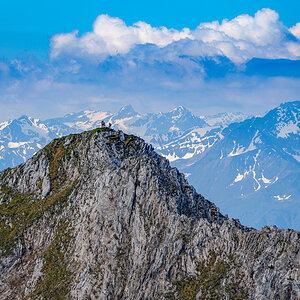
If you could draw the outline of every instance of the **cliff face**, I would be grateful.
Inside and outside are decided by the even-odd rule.
[[[155,153],[151,147],[138,138],[104,128],[55,140],[24,164],[1,173],[0,216],[0,299],[244,299],[300,299],[300,234],[296,231],[265,227],[259,231],[241,226],[238,221],[222,216],[214,204],[206,200],[194,190],[177,170],[170,167],[168,161]]]

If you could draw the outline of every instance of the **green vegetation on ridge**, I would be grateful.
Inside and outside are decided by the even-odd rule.
[[[69,293],[70,289],[70,285],[72,273],[68,269],[67,264],[65,261],[65,253],[67,252],[72,236],[70,228],[68,228],[69,223],[65,220],[60,222],[56,230],[54,238],[48,248],[44,251],[43,256],[44,261],[42,269],[43,276],[39,279],[36,286],[34,291],[28,295],[28,299],[40,299],[42,296],[42,299],[56,300],[57,299],[65,299],[65,296]]]
[[[197,273],[195,276],[186,277],[173,283],[176,288],[176,292],[180,299],[185,300],[192,300],[196,298],[200,300],[221,299],[227,299],[225,294],[229,295],[229,300],[238,300],[247,299],[248,293],[240,285],[242,278],[238,273],[236,276],[237,278],[230,277],[229,273],[231,268],[234,267],[234,261],[233,256],[221,258],[221,253],[219,252],[210,251],[208,258],[204,261],[199,262],[196,269]],[[223,285],[224,280],[227,280],[226,285]]]

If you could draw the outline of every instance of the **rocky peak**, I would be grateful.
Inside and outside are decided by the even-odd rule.
[[[192,113],[186,108],[183,106],[180,106],[176,107],[169,112],[165,113],[168,115],[172,118],[175,119],[179,119],[186,116],[191,117],[193,117]]]
[[[175,107],[175,108],[171,110],[171,112],[176,113],[183,113],[185,112],[190,113],[190,111],[186,108],[183,106],[177,106],[179,107]]]
[[[175,168],[171,168],[167,160],[156,154],[152,147],[139,138],[106,128],[99,128],[92,131],[55,140],[25,163],[13,169],[8,169],[0,173],[0,245],[1,257],[0,280],[0,299],[64,299],[195,299],[228,298],[251,299],[297,299],[299,295],[299,232],[266,227],[259,231],[241,226],[237,220],[229,219],[220,214],[218,208],[195,191]]]
[[[279,106],[273,109],[269,112],[262,118],[264,122],[263,125],[268,130],[275,134],[279,137],[284,138],[292,134],[296,134],[300,132],[300,101],[296,101],[292,102],[283,103]]]
[[[133,117],[137,115],[137,112],[133,109],[132,105],[127,105],[123,107],[122,107],[119,112],[115,115],[113,119],[121,119],[126,118]]]

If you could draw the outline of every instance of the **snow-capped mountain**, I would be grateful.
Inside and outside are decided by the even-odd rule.
[[[222,127],[215,127],[207,125],[201,128],[197,127],[187,131],[179,137],[175,138],[171,141],[164,144],[156,147],[157,151],[171,162],[180,161],[186,161],[187,164],[191,164],[191,163],[195,157],[197,159],[198,155],[202,153],[215,144],[219,140],[222,138],[221,131]]]
[[[205,116],[204,119],[210,126],[218,126],[225,127],[234,122],[241,122],[251,117],[251,115],[247,115],[243,113],[235,112],[233,113],[230,112],[226,113],[220,113],[213,115]]]
[[[30,157],[37,151],[53,139],[65,135],[73,133],[77,133],[95,128],[101,126],[101,120],[111,124],[116,129],[120,129],[130,133],[138,135],[144,138],[147,142],[151,143],[156,147],[163,147],[164,144],[172,142],[179,138],[183,138],[185,133],[194,130],[206,130],[214,128],[206,123],[203,118],[195,116],[185,108],[181,106],[167,113],[149,114],[139,114],[135,112],[131,105],[127,105],[118,112],[114,114],[108,112],[98,111],[85,111],[77,113],[72,113],[63,117],[50,119],[43,121],[25,116],[20,117],[19,119],[7,121],[0,124],[0,169],[2,169],[20,164]]]
[[[221,210],[251,226],[257,227],[275,224],[280,227],[300,229],[300,134],[300,101],[283,104],[272,110],[263,117],[257,117],[246,120],[240,123],[233,123],[219,133],[221,138],[215,142],[213,146],[190,160],[178,160],[173,163],[189,176],[189,181],[207,197],[211,199],[220,206]]]
[[[34,119],[26,116],[21,116],[20,118],[13,120],[0,123],[0,170],[10,167],[15,166],[23,162],[30,157],[39,150],[46,144],[59,135],[56,135],[54,131],[50,132],[46,125],[38,119]]]
[[[135,134],[139,135],[152,144],[156,147],[160,147],[167,143],[169,143],[180,137],[184,135],[184,133],[194,128],[201,128],[209,126],[201,117],[194,116],[191,112],[182,106],[180,106],[167,113],[148,114],[141,116],[136,117],[129,123],[127,123],[127,128],[120,128],[122,129],[126,129]]]
[[[43,121],[25,116],[12,120],[0,123],[0,170],[22,163],[50,141],[55,138],[72,133],[77,133],[101,126],[101,121],[112,124],[113,128],[137,135],[153,145],[159,153],[169,159],[171,163],[185,173],[189,180],[202,194],[216,202],[223,212],[240,219],[247,225],[257,227],[267,224],[300,229],[300,216],[298,212],[300,197],[300,128],[299,118],[300,101],[283,104],[272,110],[263,117],[253,117],[247,120],[247,115],[239,113],[224,113],[211,116],[195,116],[188,110],[182,106],[178,107],[167,113],[159,113],[139,114],[130,105],[123,107],[118,113],[112,113],[101,111],[85,111]]]

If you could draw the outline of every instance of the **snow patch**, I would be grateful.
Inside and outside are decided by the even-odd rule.
[[[239,145],[238,145],[236,149],[236,143],[234,140],[234,145],[233,149],[228,155],[228,157],[231,157],[240,155],[246,152],[244,147]]]
[[[85,110],[83,114],[76,117],[79,120],[75,122],[64,122],[65,125],[72,128],[83,130],[88,130],[96,127],[99,126],[100,122],[105,119],[112,115],[110,113],[97,111]]]
[[[300,133],[299,122],[299,121],[295,123],[292,121],[290,121],[290,122],[286,124],[282,123],[276,128],[280,131],[279,132],[276,137],[287,138],[291,133],[296,134]]]
[[[250,143],[250,144],[246,150],[244,146],[240,146],[239,143],[236,147],[236,141],[234,141],[234,144],[233,149],[228,155],[228,157],[231,157],[240,155],[257,149],[255,145],[255,143],[261,143],[261,141],[259,137],[257,136],[259,131],[257,130],[255,134]]]
[[[281,196],[279,195],[275,195],[277,196],[272,196],[278,201],[288,200],[292,195],[285,195]]]
[[[179,159],[180,159],[176,154],[174,151],[172,155],[170,153],[167,155],[163,155],[162,153],[162,157],[163,156],[171,162],[175,161]]]
[[[250,115],[246,115],[242,113],[219,113],[219,114],[207,116],[204,117],[204,119],[209,125],[214,126],[220,126],[224,127],[229,125],[230,123],[237,122],[241,122],[250,117]]]
[[[205,126],[207,127],[197,128],[196,128],[191,131],[196,133],[201,137],[202,137],[209,131],[217,127]]]
[[[9,142],[8,145],[9,148],[17,148],[26,144],[28,144],[28,142],[18,142],[20,143],[13,142]]]
[[[238,182],[242,180],[244,177],[244,175],[238,174],[236,178],[235,177],[234,182]]]
[[[86,115],[92,123],[93,122],[101,121],[103,120],[110,116],[112,114],[110,114],[106,112],[88,112]]]
[[[181,158],[184,159],[188,159],[193,157],[195,153],[187,153]]]
[[[292,155],[294,159],[298,161],[300,164],[300,155]]]
[[[260,149],[254,158],[255,163],[254,164],[252,172],[253,174],[253,178],[256,182],[258,185],[256,189],[254,186],[255,191],[257,191],[261,188],[261,184],[259,182],[256,178],[256,175],[255,168],[257,164],[257,158],[259,155],[261,150]]]
[[[251,172],[251,170],[249,171],[245,171],[244,174],[242,174],[238,173],[238,174],[234,180],[235,181],[231,184],[230,185],[230,186],[234,185],[234,183],[241,181]]]
[[[223,157],[223,151],[221,149],[221,155],[219,159],[221,160]]]
[[[127,120],[128,121],[130,120],[134,117],[130,117],[121,119],[115,121],[114,125],[119,125],[121,128],[126,130],[127,129],[129,128],[124,124]]]
[[[263,172],[262,175],[261,180],[266,184],[272,183],[270,182],[272,181],[264,177]]]
[[[1,123],[0,124],[0,130],[2,130],[6,127],[12,122],[10,121],[6,121]]]

